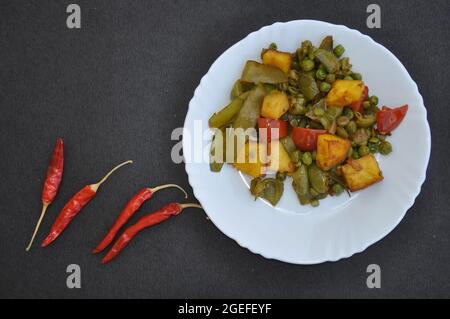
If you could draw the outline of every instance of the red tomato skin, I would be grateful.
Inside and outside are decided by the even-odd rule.
[[[320,130],[304,128],[294,127],[292,131],[292,138],[294,143],[299,150],[304,151],[314,151],[317,147],[317,138],[320,134],[324,134],[328,131],[324,130]]]
[[[378,111],[376,115],[377,129],[382,134],[387,134],[391,132],[397,128],[403,120],[408,110],[408,106],[407,104],[396,108],[392,108],[385,106],[382,107],[382,110]]]
[[[265,135],[267,134],[267,143],[270,143],[272,139],[271,133],[271,129],[274,128],[275,129],[279,129],[278,134],[278,138],[280,138],[284,137],[288,135],[288,121],[269,119],[263,118],[259,118],[258,121],[258,126],[260,130],[260,140],[264,141],[265,139]],[[260,129],[267,129],[267,133],[263,131],[263,130]]]

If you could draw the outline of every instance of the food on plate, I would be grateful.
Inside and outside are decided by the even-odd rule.
[[[318,206],[320,199],[361,190],[382,180],[383,176],[374,154],[389,155],[392,151],[392,145],[386,139],[400,124],[406,116],[408,105],[397,107],[379,107],[379,97],[369,94],[369,88],[362,75],[354,71],[349,58],[344,56],[345,48],[339,44],[335,46],[333,36],[326,36],[317,48],[308,40],[302,42],[298,49],[292,53],[282,51],[273,43],[261,52],[261,62],[250,60],[245,62],[241,76],[232,87],[230,104],[212,115],[208,125],[216,130],[211,151],[211,171],[220,172],[225,161],[252,179],[249,192],[254,196],[263,198],[275,206],[281,198],[284,190],[284,182],[288,177],[292,177],[292,184],[301,205]],[[239,137],[242,142],[235,144]]]

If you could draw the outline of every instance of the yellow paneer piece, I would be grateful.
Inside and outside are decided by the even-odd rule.
[[[282,92],[278,91],[272,91],[269,95],[265,96],[263,102],[261,110],[261,116],[272,119],[279,119],[282,115],[288,111],[289,107],[289,100],[286,94]]]
[[[266,145],[252,141],[248,141],[248,142],[244,144],[243,148],[237,150],[237,155],[235,160],[233,164],[234,167],[245,174],[249,175],[253,177],[257,177],[265,174],[265,165],[267,161]]]
[[[348,188],[352,191],[360,190],[369,186],[383,179],[382,173],[375,158],[371,153],[362,157],[357,160],[352,159],[348,161],[348,163],[342,166],[342,172],[343,176]]]
[[[295,169],[295,166],[290,157],[288,153],[283,146],[278,140],[275,140],[270,142],[270,164],[268,169],[274,172],[280,172],[293,173]],[[273,150],[278,150],[278,153],[273,152]]]
[[[278,50],[268,49],[262,56],[263,64],[269,65],[277,67],[286,73],[290,72],[292,61],[292,57],[290,53],[277,51]]]
[[[344,161],[347,157],[351,145],[350,141],[331,134],[322,134],[318,136],[317,147],[317,151],[316,162],[317,166],[326,171],[336,166]]]
[[[326,97],[327,106],[336,107],[344,107],[349,105],[360,100],[363,93],[365,87],[363,82],[358,80],[336,80],[332,85],[332,87]]]

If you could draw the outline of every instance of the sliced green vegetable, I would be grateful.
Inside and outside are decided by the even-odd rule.
[[[292,175],[293,180],[292,184],[294,189],[301,204],[304,205],[311,203],[312,197],[310,193],[310,187],[307,170],[306,166],[302,165],[294,172],[293,177]]]
[[[303,95],[307,100],[311,100],[315,98],[319,93],[319,89],[315,80],[313,76],[309,73],[301,73],[299,76],[299,82],[298,80],[300,90]]]
[[[371,114],[370,114],[363,116],[359,113],[356,113],[356,118],[357,116],[356,122],[357,126],[361,128],[368,128],[374,125],[376,121],[376,119],[375,115]]]
[[[281,137],[280,141],[284,147],[286,151],[290,154],[297,150],[297,149],[291,137],[290,136],[286,136],[282,138]]]
[[[283,193],[284,189],[284,185],[282,181],[278,179],[274,178],[270,178],[262,179],[261,177],[257,177],[251,181],[250,190],[251,194],[256,197],[254,198],[260,197],[265,199],[271,203],[274,207],[278,203]]]
[[[226,129],[225,127],[221,129],[217,129],[212,141],[211,147],[210,158],[210,170],[213,172],[220,172],[226,160]],[[218,147],[222,147],[222,158],[216,158],[219,156],[216,156],[215,152],[217,148]],[[219,139],[218,141],[218,135],[222,133],[222,146],[221,144]]]
[[[260,115],[260,111],[261,107],[265,94],[265,90],[263,85],[259,85],[250,92],[247,98],[244,102],[237,115],[233,123],[233,128],[240,128],[244,129],[252,128],[256,127],[257,122]]]
[[[322,49],[317,49],[315,52],[315,57],[324,65],[328,72],[329,73],[335,73],[338,71],[340,66],[339,61],[333,53],[329,51]]]
[[[328,51],[333,51],[333,37],[331,36],[326,36],[322,41],[319,48]]]
[[[260,83],[275,84],[284,83],[288,82],[288,75],[278,68],[271,66],[262,64],[255,61],[250,60],[247,61],[241,76],[241,81],[255,83]]]
[[[309,181],[312,187],[313,188],[319,193],[323,194],[328,192],[329,186],[329,178],[328,173],[327,173],[323,171],[314,164],[313,164],[308,167],[308,173]]]
[[[244,82],[240,80],[237,80],[233,86],[232,90],[231,91],[231,98],[234,99],[240,96],[244,93],[250,91],[254,86],[254,84],[252,83]]]
[[[231,123],[233,119],[238,113],[241,109],[243,105],[245,99],[239,98],[235,98],[231,103],[226,106],[221,110],[220,111],[215,113],[210,117],[209,122],[209,127],[212,128],[220,128]]]

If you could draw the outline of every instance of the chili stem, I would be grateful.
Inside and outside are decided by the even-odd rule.
[[[166,188],[170,188],[172,187],[177,188],[183,192],[185,196],[186,199],[188,196],[187,192],[180,186],[175,184],[164,184],[166,185],[162,185],[152,188],[150,188],[151,192],[154,193],[158,191]]]
[[[203,209],[201,205],[193,203],[187,203],[183,204],[179,204],[182,209],[189,208],[196,208]]]
[[[35,228],[34,232],[30,241],[27,247],[26,246],[26,251],[28,251],[30,250],[36,235],[39,229],[39,228],[49,204],[43,204],[42,211]]]
[[[94,184],[91,185],[91,187],[95,192],[114,172],[123,166],[129,164],[133,163],[132,159],[122,163],[118,165],[108,172],[98,183]]]

